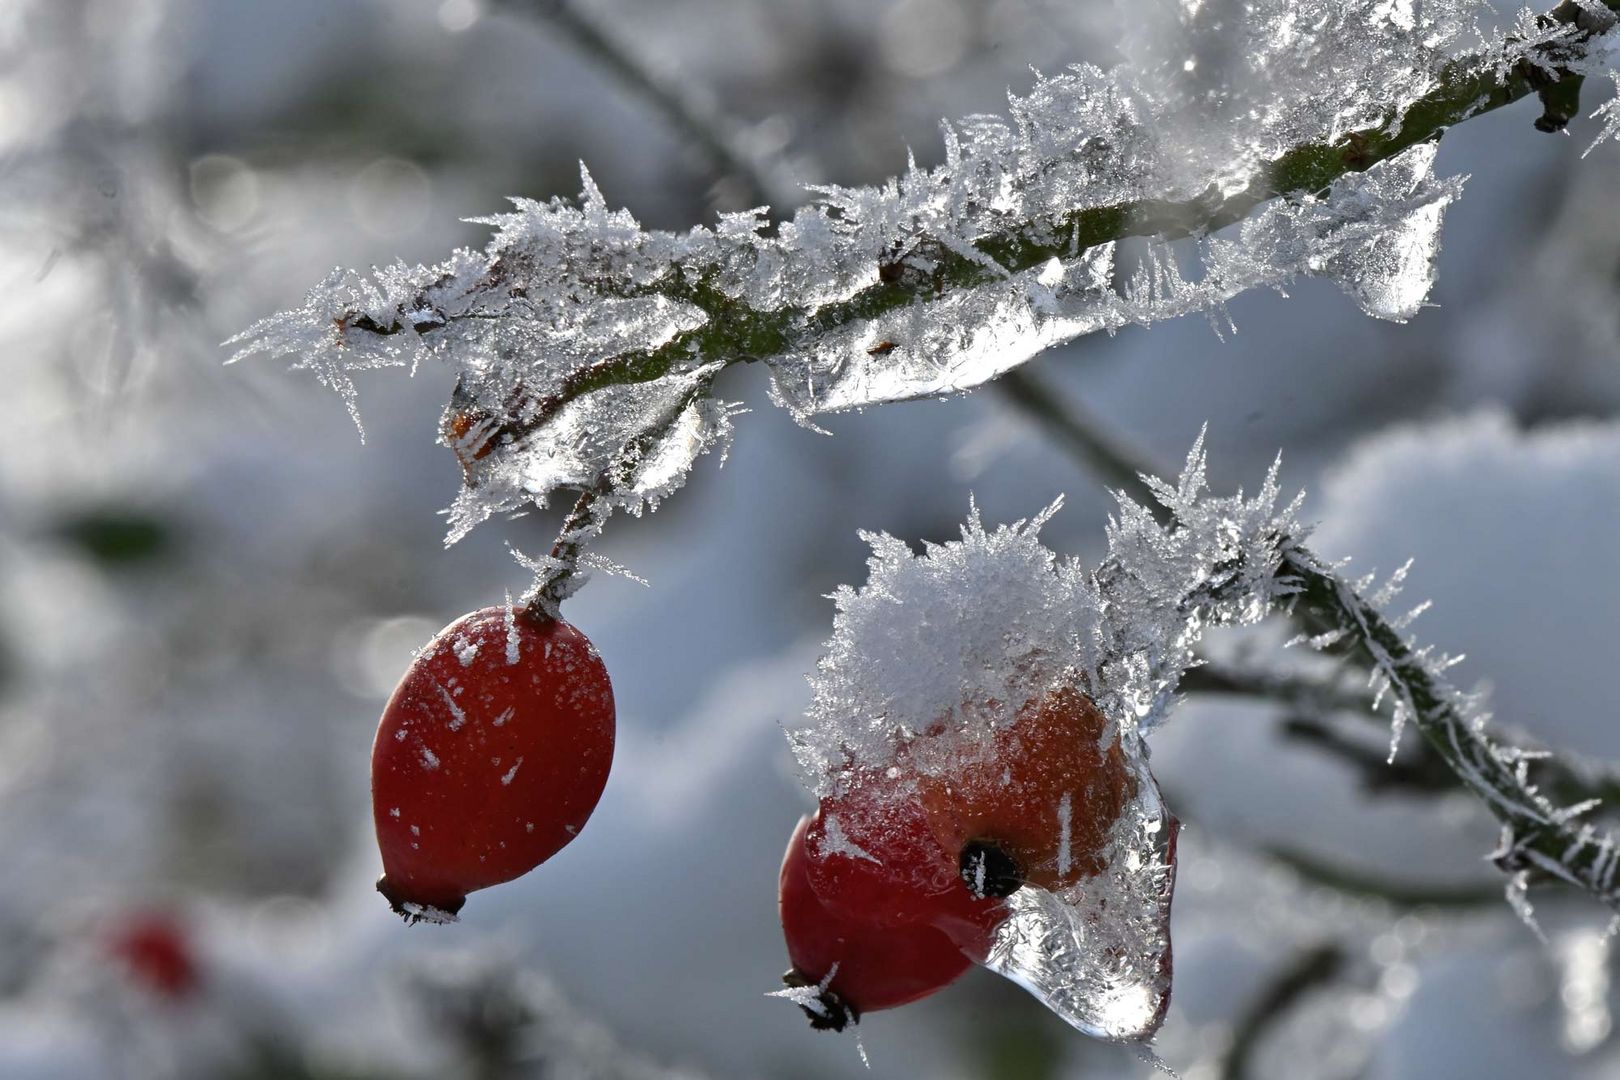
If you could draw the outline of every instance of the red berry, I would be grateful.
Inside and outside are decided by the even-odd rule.
[[[895,778],[865,772],[845,791],[823,800],[806,833],[807,874],[812,890],[834,916],[889,928],[923,921],[944,930],[972,953],[974,944],[987,945],[987,934],[1002,917],[1000,900],[976,898],[968,889],[959,870],[957,853],[946,850],[935,836],[913,790],[908,790]]]
[[[932,994],[957,979],[972,963],[943,931],[925,923],[886,927],[839,916],[827,908],[810,887],[806,838],[811,819],[807,816],[800,820],[788,844],[779,879],[779,909],[792,970],[783,979],[790,987],[817,988],[811,1003],[800,1003],[816,1028],[840,1030],[866,1012],[899,1006]]]
[[[112,929],[107,944],[109,953],[123,963],[137,982],[160,997],[177,1000],[189,997],[197,988],[200,978],[189,937],[177,919],[165,913],[149,912],[128,916]]]
[[[608,674],[590,640],[568,623],[504,607],[491,607],[468,614],[442,631],[418,655],[385,707],[372,752],[373,813],[384,870],[377,888],[408,921],[425,918],[447,919],[462,907],[467,893],[519,877],[563,848],[587,822],[605,786],[613,754],[615,710]]]
[[[1020,881],[1055,891],[1103,871],[1109,831],[1136,792],[1136,783],[1117,735],[1105,748],[1102,739],[1108,723],[1091,699],[1076,689],[1064,687],[1025,704],[1011,724],[996,730],[987,751],[919,778],[922,807],[937,839],[946,850],[959,853],[968,877],[1002,874],[1015,886]]]

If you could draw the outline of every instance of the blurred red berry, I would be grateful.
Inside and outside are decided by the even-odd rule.
[[[519,877],[556,853],[584,827],[606,784],[614,749],[615,711],[609,676],[593,644],[569,623],[505,607],[491,607],[466,615],[442,631],[418,655],[384,709],[372,752],[372,787],[375,824],[384,870],[377,887],[406,920],[446,920],[461,908],[467,893]]]
[[[157,996],[172,1000],[188,998],[197,988],[201,979],[190,939],[181,923],[172,915],[156,912],[147,912],[126,916],[112,928],[107,945],[109,953],[123,964],[137,983]]]

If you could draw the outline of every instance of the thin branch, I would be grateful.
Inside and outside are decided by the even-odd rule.
[[[713,170],[743,187],[748,205],[786,207],[797,201],[801,193],[777,177],[775,171],[742,146],[734,134],[738,126],[694,97],[678,82],[661,76],[614,34],[568,0],[495,0],[495,6],[516,15],[541,20],[563,34],[580,52],[593,60],[664,118],[674,132],[700,152]]]
[[[1396,711],[1396,739],[1404,720],[1414,725],[1466,788],[1478,795],[1504,828],[1501,846],[1493,857],[1499,867],[1513,876],[1510,897],[1525,915],[1529,913],[1521,892],[1531,876],[1546,875],[1584,890],[1611,907],[1620,910],[1620,886],[1616,882],[1620,853],[1612,837],[1579,820],[1599,804],[1602,788],[1584,787],[1573,801],[1556,803],[1530,780],[1530,769],[1547,756],[1499,743],[1472,713],[1469,700],[1443,677],[1443,663],[1416,647],[1387,621],[1380,611],[1304,549],[1285,542],[1278,582],[1297,590],[1296,605],[1349,632],[1341,647],[1387,683]],[[1566,767],[1563,771],[1574,781],[1577,775]]]
[[[1160,522],[1168,521],[1168,511],[1159,504],[1143,479],[1143,475],[1162,475],[1162,471],[1154,468],[1125,447],[1117,437],[1072,400],[1064,400],[1053,386],[1026,365],[1003,374],[993,385],[1014,408],[1041,426],[1055,442],[1106,483],[1122,491],[1140,505],[1151,508]]]
[[[1372,873],[1350,870],[1339,864],[1327,862],[1286,847],[1268,846],[1262,850],[1266,856],[1291,870],[1303,880],[1341,893],[1383,901],[1399,907],[1469,908],[1501,903],[1500,883],[1458,884],[1449,885],[1396,881]]]
[[[1351,711],[1376,718],[1371,694],[1348,690],[1321,679],[1238,667],[1212,662],[1190,670],[1181,681],[1182,691],[1194,693],[1256,697],[1316,713]]]
[[[548,561],[525,605],[526,612],[534,616],[552,619],[560,618],[561,602],[575,592],[581,583],[578,562],[585,546],[601,532],[611,512],[611,505],[603,497],[610,488],[605,479],[594,488],[581,493],[560,528],[549,554]]]
[[[1293,715],[1284,718],[1281,730],[1285,737],[1313,746],[1346,764],[1357,773],[1361,787],[1368,792],[1395,792],[1410,795],[1431,796],[1457,791],[1461,785],[1457,777],[1442,759],[1424,744],[1406,747],[1392,760],[1385,748],[1370,746],[1365,738],[1357,739],[1344,734],[1338,726],[1313,716]],[[1364,715],[1382,722],[1373,711],[1368,710]]]
[[[1309,570],[1306,589],[1290,614],[1313,633],[1337,629],[1349,631],[1347,653],[1364,671],[1384,673],[1427,740],[1403,757],[1371,751],[1311,717],[1292,717],[1286,730],[1295,737],[1308,739],[1358,767],[1371,788],[1397,786],[1416,793],[1468,789],[1481,796],[1508,830],[1499,865],[1516,874],[1559,877],[1620,908],[1615,878],[1620,857],[1611,841],[1557,808],[1598,802],[1611,812],[1620,807],[1620,777],[1614,770],[1581,768],[1547,752],[1499,748],[1462,716],[1462,696],[1440,678],[1425,655],[1418,654],[1373,607],[1302,552],[1283,571],[1284,576]],[[1322,713],[1344,710],[1381,723],[1371,695],[1346,691],[1318,681],[1209,664],[1190,670],[1180,684],[1185,691],[1251,695]],[[1075,408],[1051,387],[1026,380],[1024,393],[1009,398],[1050,430],[1082,433],[1081,437],[1058,440],[1085,465],[1096,469],[1099,457],[1107,461],[1107,475],[1117,475],[1130,466],[1122,456],[1111,456],[1116,442],[1089,420],[1063,421]],[[1553,867],[1577,852],[1583,860],[1570,875]]]

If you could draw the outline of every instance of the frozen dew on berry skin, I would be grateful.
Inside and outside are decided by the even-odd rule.
[[[958,540],[914,549],[892,537],[873,534],[867,584],[837,590],[833,634],[811,679],[815,698],[807,722],[789,735],[806,784],[839,823],[812,853],[827,859],[823,876],[844,878],[877,918],[913,913],[918,881],[929,881],[941,854],[970,901],[999,904],[986,943],[957,943],[973,959],[1026,989],[1077,1030],[1101,1039],[1138,1042],[1152,1038],[1166,1016],[1172,975],[1170,913],[1175,881],[1177,827],[1149,767],[1145,734],[1163,720],[1203,627],[1256,621],[1269,605],[1267,557],[1277,535],[1300,535],[1293,505],[1280,509],[1274,473],[1253,498],[1204,499],[1201,443],[1176,486],[1155,482],[1155,493],[1176,510],[1177,524],[1167,527],[1127,500],[1109,534],[1109,555],[1093,570],[1040,544],[1037,532],[1056,506],[1029,521],[987,530],[973,511]],[[1253,576],[1213,593],[1209,587],[1252,554]],[[880,869],[857,852],[906,854],[909,876],[893,863]],[[871,777],[881,777],[890,796],[873,807],[859,805]],[[919,818],[934,843],[921,845],[906,829]]]
[[[373,748],[372,779],[375,826],[384,869],[377,888],[407,921],[451,922],[470,892],[519,877],[552,856],[577,835],[595,807],[608,777],[614,746],[615,710],[608,674],[593,645],[573,626],[502,605],[475,611],[447,627],[420,652],[384,709]]]
[[[931,827],[945,849],[963,854],[975,845],[980,854],[975,876],[1001,866],[1002,878],[1015,872],[1022,882],[1048,889],[1063,888],[1104,871],[1107,835],[1137,790],[1116,731],[1105,744],[1108,722],[1089,697],[1073,687],[1062,687],[1029,702],[1004,726],[996,726],[985,746],[961,757],[950,769],[921,777],[921,799]]]

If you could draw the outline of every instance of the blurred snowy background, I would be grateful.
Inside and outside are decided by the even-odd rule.
[[[599,578],[569,604],[612,670],[620,708],[620,758],[588,832],[534,875],[473,897],[457,927],[403,927],[376,894],[366,764],[377,713],[414,649],[451,618],[528,584],[503,547],[543,548],[556,526],[542,514],[488,525],[448,552],[439,543],[460,470],[434,438],[449,374],[384,372],[361,383],[362,446],[338,398],[264,360],[225,369],[220,340],[297,299],[332,266],[434,259],[485,234],[460,219],[499,210],[506,195],[574,194],[583,158],[608,198],[653,227],[685,228],[742,198],[620,85],[539,21],[469,0],[11,0],[0,8],[0,653],[0,1077],[832,1077],[864,1074],[850,1041],[810,1032],[795,1009],[766,997],[786,963],[774,912],[775,868],[793,822],[807,807],[779,727],[801,713],[833,586],[864,579],[862,527],[914,540],[951,538],[974,493],[989,523],[1027,516],[1067,492],[1046,542],[1094,557],[1111,503],[1101,486],[993,391],[834,418],[826,439],[768,407],[743,417],[730,463],[701,462],[689,489],[652,518],[618,524],[602,550],[652,583]],[[1387,571],[1415,556],[1407,597],[1436,601],[1417,632],[1467,659],[1458,680],[1491,685],[1499,721],[1589,760],[1620,759],[1611,681],[1620,617],[1620,280],[1619,147],[1536,133],[1529,103],[1462,125],[1442,142],[1439,172],[1473,176],[1448,220],[1435,306],[1404,327],[1372,321],[1327,282],[1239,299],[1226,341],[1197,318],[1080,342],[1033,365],[1145,456],[1174,467],[1206,420],[1216,487],[1254,486],[1279,448],[1287,482],[1307,488],[1321,552]],[[1572,896],[1536,894],[1544,946],[1501,903],[1490,820],[1473,801],[1417,782],[1386,787],[1305,729],[1378,750],[1385,733],[1355,716],[1299,717],[1264,701],[1193,696],[1154,742],[1156,770],[1186,828],[1175,920],[1177,991],[1157,1052],[1186,1078],[1608,1077],[1620,1070],[1603,910]],[[1123,9],[1098,0],[602,0],[583,6],[666,74],[745,123],[744,142],[800,182],[868,183],[941,154],[938,119],[996,109],[1039,68],[1122,61]],[[1129,1049],[1088,1043],[1010,985],[978,970],[942,995],[863,1024],[874,1076],[1034,1080],[1151,1074]],[[764,373],[734,368],[721,393],[763,404]],[[1233,654],[1272,659],[1271,635],[1222,642]]]

